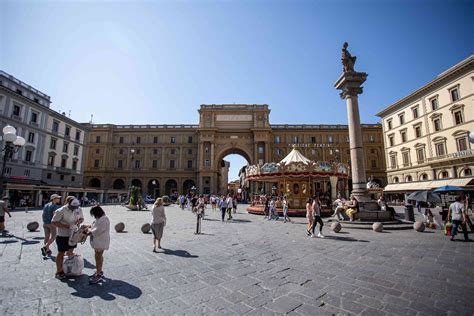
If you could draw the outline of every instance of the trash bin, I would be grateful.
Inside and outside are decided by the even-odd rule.
[[[405,208],[404,212],[405,216],[405,220],[411,221],[413,222],[415,221],[414,214],[414,210],[413,205],[409,204],[407,204],[406,206],[405,204]]]

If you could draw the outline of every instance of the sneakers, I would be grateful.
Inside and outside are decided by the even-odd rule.
[[[322,233],[318,233],[317,237],[320,238],[325,238],[325,237]]]
[[[44,258],[47,254],[47,252],[46,247],[42,247],[41,250],[41,252]]]
[[[310,231],[308,229],[307,231],[307,235],[310,236],[312,235]]]
[[[100,273],[99,275],[95,275],[93,278],[89,279],[89,284],[96,284],[102,281],[103,279],[103,277]]]
[[[311,234],[311,238],[316,238],[316,235]]]
[[[63,271],[59,272],[55,274],[55,278],[59,279],[57,280],[62,280],[66,278],[67,277]]]
[[[95,278],[93,277],[96,277],[96,273],[95,273],[91,275],[90,274],[89,279]],[[101,277],[105,276],[104,275],[103,271],[99,273],[99,276]]]

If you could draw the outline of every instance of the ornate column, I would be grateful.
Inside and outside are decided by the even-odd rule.
[[[335,84],[336,89],[341,90],[340,97],[346,100],[348,120],[348,124],[350,145],[351,169],[353,188],[352,194],[358,198],[358,201],[370,201],[367,191],[367,185],[364,154],[363,149],[358,100],[358,94],[363,93],[362,85],[367,78],[367,74],[362,72],[355,72],[353,68],[356,57],[352,57],[347,50],[347,43],[345,43],[343,50],[343,59],[344,71]]]
[[[347,49],[348,44],[344,43],[342,51],[342,55],[343,73],[335,83],[336,89],[341,90],[340,97],[346,100],[350,146],[351,170],[353,189],[351,193],[359,202],[360,211],[359,218],[362,220],[389,220],[390,218],[388,211],[381,211],[376,201],[372,201],[367,190],[367,185],[366,172],[359,112],[358,97],[363,91],[362,84],[366,81],[367,73],[354,71],[354,66],[356,61],[356,57],[351,55]]]

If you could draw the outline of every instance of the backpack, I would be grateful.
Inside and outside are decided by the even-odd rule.
[[[66,275],[71,276],[78,276],[82,274],[82,271],[84,267],[84,260],[81,254],[75,254],[74,256],[70,256],[66,257],[65,258],[63,265],[63,270]]]

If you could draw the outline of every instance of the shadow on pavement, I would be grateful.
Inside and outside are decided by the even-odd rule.
[[[67,279],[64,281],[69,287],[73,288],[76,292],[70,294],[82,298],[91,298],[95,296],[99,297],[104,300],[110,301],[115,300],[117,295],[130,299],[137,299],[142,295],[142,291],[137,287],[124,281],[110,279],[104,277],[104,281],[90,286],[87,275],[82,275],[78,277]]]
[[[158,253],[168,255],[173,255],[181,257],[190,258],[197,258],[199,257],[195,255],[191,255],[188,251],[184,250],[174,250],[163,248],[162,247],[162,251]]]
[[[357,239],[351,237],[347,237],[329,236],[325,236],[325,239],[331,239],[341,241],[359,242],[368,242],[370,241]]]
[[[208,218],[204,217],[206,218],[203,218],[203,220],[208,221],[221,221],[217,219]]]
[[[36,240],[28,240],[14,235],[6,234],[2,234],[1,237],[6,238],[14,238],[18,240],[10,240],[1,241],[0,244],[9,244],[17,242],[19,240],[22,241],[22,245],[31,245],[40,243],[40,241]]]
[[[239,219],[233,219],[230,221],[228,222],[235,223],[248,223],[252,222],[251,220]]]
[[[84,257],[84,268],[91,269],[95,269],[96,267],[95,265],[86,259]]]
[[[38,240],[44,240],[44,237],[34,237],[31,239]]]

